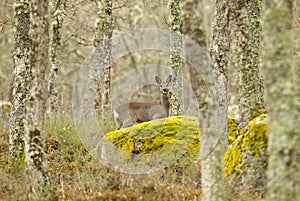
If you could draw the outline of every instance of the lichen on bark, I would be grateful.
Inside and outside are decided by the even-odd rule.
[[[52,114],[58,114],[59,110],[59,96],[58,87],[59,67],[60,63],[59,56],[59,52],[61,45],[62,31],[63,23],[66,13],[65,8],[66,10],[66,1],[64,0],[59,0],[61,1],[57,1],[56,9],[54,10],[53,17],[54,18],[52,23],[51,24],[52,33],[50,49],[49,54],[50,52],[50,69],[48,85],[49,108],[49,113]]]
[[[29,182],[29,198],[33,200],[37,193],[42,193],[46,186],[50,184],[50,180],[45,159],[44,146],[44,135],[43,131],[47,96],[47,79],[49,68],[48,52],[49,42],[48,4],[48,0],[30,0],[30,29],[29,34],[31,42],[30,55],[30,71],[31,75],[30,86],[27,97],[28,99],[26,110],[25,127],[25,157],[27,178]]]
[[[98,10],[99,8],[98,16],[95,22],[96,33],[94,39],[94,48],[101,48],[101,51],[103,51],[101,63],[100,62],[99,66],[104,68],[101,79],[99,79],[99,85],[97,90],[97,94],[95,102],[95,106],[98,112],[102,112],[103,116],[111,107],[111,77],[112,57],[111,53],[112,45],[113,23],[113,15],[112,10],[113,10],[112,6],[113,6],[112,0],[98,1]]]
[[[240,130],[247,125],[249,121],[263,113],[264,104],[263,95],[263,88],[262,79],[260,71],[261,55],[261,0],[246,1],[240,0],[231,0],[230,2],[231,8],[230,17],[232,32],[232,49],[235,53],[232,58],[232,65],[238,72],[238,80],[237,84],[238,90],[239,114],[240,118],[238,120]]]
[[[181,31],[182,26],[181,5],[181,0],[170,0],[168,5],[171,35],[170,36],[170,69],[172,76],[171,98],[170,99],[170,110],[169,112],[170,116],[177,116],[183,114],[183,101],[182,70],[182,65],[183,65],[181,56],[183,47],[182,40],[182,29]]]
[[[240,133],[247,126],[249,122],[265,112],[264,109],[263,86],[260,70],[261,62],[261,0],[246,1],[240,0],[231,0],[230,3],[231,10],[230,15],[230,22],[232,37],[232,50],[234,53],[232,57],[232,65],[237,71],[238,80],[237,85],[239,111],[238,126]],[[257,186],[258,181],[255,181],[260,178],[259,171],[255,165],[251,166],[251,155],[247,150],[243,150],[244,161],[251,170],[242,172],[245,179],[241,182],[246,182],[241,185],[239,185],[240,189],[247,191],[251,190],[255,191],[258,188],[263,188],[265,183],[260,182],[262,186]],[[264,160],[263,158],[258,160]]]
[[[29,60],[30,42],[29,33],[30,25],[29,0],[20,1],[22,0],[16,0],[14,7],[15,29],[14,35],[15,41],[14,53],[13,58],[14,65],[13,78],[12,105],[9,123],[10,131],[9,139],[10,145],[10,154],[12,161],[16,157],[21,156],[24,152],[24,137],[25,133],[23,120],[26,118],[25,109],[27,98],[26,98],[28,91],[28,83],[30,79],[30,65]]]

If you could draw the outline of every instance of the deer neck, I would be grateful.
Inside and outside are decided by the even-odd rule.
[[[167,114],[168,117],[169,115],[169,104],[170,106],[169,99],[169,94],[163,95],[162,93],[161,95],[161,99],[160,102],[161,100],[161,105],[162,105],[164,109]]]

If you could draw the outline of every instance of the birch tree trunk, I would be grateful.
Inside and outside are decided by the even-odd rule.
[[[172,76],[172,85],[171,92],[170,107],[169,112],[170,116],[175,116],[183,114],[183,97],[182,74],[182,61],[181,57],[183,44],[182,43],[182,27],[181,4],[181,0],[170,0],[168,5],[169,11],[170,26],[171,31],[170,42],[170,69]]]
[[[238,69],[238,80],[237,84],[238,88],[239,116],[240,114],[239,123],[239,129],[244,128],[250,120],[256,117],[261,105],[260,101],[262,96],[259,90],[260,84],[259,64],[260,62],[260,39],[261,35],[260,32],[261,28],[260,21],[260,0],[250,1],[247,2],[242,0],[234,1],[236,0],[230,0],[231,8],[231,24],[233,40],[232,48],[232,52],[234,52],[232,62],[235,69]]]
[[[294,62],[295,62],[294,66],[296,69],[296,80],[297,92],[299,100],[300,100],[300,36],[300,1],[294,0],[294,17],[296,28],[295,27],[294,38]]]
[[[49,108],[49,113],[52,114],[57,114],[59,111],[59,104],[58,97],[59,99],[58,86],[59,68],[60,62],[58,58],[59,56],[59,50],[61,46],[62,28],[65,15],[66,11],[65,12],[66,4],[66,0],[57,0],[53,16],[55,18],[54,19],[51,24],[52,34],[50,52],[50,70],[48,86]]]
[[[261,12],[261,0],[246,1],[242,0],[230,0],[231,14],[231,24],[233,40],[232,48],[233,56],[233,67],[238,70],[238,84],[237,82],[238,89],[239,117],[238,121],[240,130],[246,126],[249,121],[261,114],[261,110],[263,107],[263,92],[260,73],[261,51],[260,52],[261,32],[260,14]]]
[[[246,1],[240,0],[230,0],[230,6],[231,10],[230,15],[230,20],[231,24],[233,41],[232,46],[232,65],[238,72],[238,91],[239,117],[238,121],[239,125],[239,129],[242,133],[251,120],[264,112],[263,107],[264,109],[263,91],[262,80],[260,73],[261,57],[261,0]],[[246,149],[242,153],[243,170],[237,173],[238,177],[235,178],[238,190],[248,191],[265,188],[266,178],[265,168],[260,165],[267,163],[266,158],[261,155],[257,156],[253,156],[250,151]],[[262,148],[261,153],[266,153],[266,148]]]
[[[230,45],[229,34],[229,30],[228,1],[224,0],[216,0],[216,7],[214,23],[213,28],[213,35],[211,49],[211,56],[214,66],[213,71],[215,79],[215,91],[217,100],[217,107],[223,112],[219,113],[224,116],[219,116],[219,120],[224,126],[222,135],[211,154],[206,157],[201,163],[202,185],[202,201],[221,201],[226,200],[224,186],[224,170],[223,159],[226,150],[228,138],[227,119],[227,105],[228,107],[227,98],[227,75],[229,51]]]
[[[111,74],[112,58],[111,54],[112,42],[113,24],[112,5],[112,0],[98,1],[99,9],[98,17],[96,21],[96,34],[94,40],[94,47],[97,48],[101,45],[103,45],[103,60],[101,66],[105,67],[104,68],[103,74],[99,84],[98,90],[98,97],[96,97],[96,109],[103,112],[103,114],[111,108]]]
[[[194,1],[183,1],[183,7],[182,12],[183,24],[182,33],[190,38],[198,44],[204,49],[208,49],[206,42],[207,40],[206,31],[203,27],[199,27],[199,24],[207,23],[207,17],[206,19],[203,13],[205,9],[202,6],[204,0],[196,0]],[[207,100],[209,95],[207,89],[207,87],[201,76],[194,68],[190,67],[188,70],[188,77],[191,84],[196,97],[198,98],[201,119],[200,121],[203,123],[203,120],[207,118],[208,120],[208,106],[209,104]],[[193,59],[197,59],[196,52],[189,51],[189,54],[185,54],[185,58],[190,61]],[[210,3],[214,5],[214,2]],[[187,49],[190,47],[184,47]],[[185,76],[186,72],[183,72]],[[211,25],[210,28],[211,30]]]
[[[29,52],[30,48],[29,31],[30,25],[29,0],[20,1],[22,0],[16,0],[14,6],[15,30],[14,35],[15,41],[14,56],[13,58],[14,62],[13,81],[12,104],[11,112],[10,117],[10,134],[9,138],[10,144],[10,155],[13,161],[15,157],[18,157],[24,153],[24,137],[25,133],[23,121],[26,115],[25,114],[26,96],[28,92],[29,70]]]
[[[30,29],[31,49],[30,53],[31,75],[32,75],[28,97],[27,112],[25,127],[26,131],[25,136],[25,156],[27,175],[30,191],[29,195],[32,196],[42,191],[44,187],[50,183],[45,159],[44,146],[44,139],[43,132],[45,112],[46,108],[47,90],[47,79],[49,64],[48,56],[49,38],[48,8],[48,0],[30,0],[31,20]]]
[[[269,122],[268,126],[269,132],[269,159],[267,175],[268,177],[266,200],[270,201],[277,200],[283,201],[300,200],[300,146],[299,128],[300,122],[300,102],[297,96],[297,89],[295,76],[296,74],[296,68],[299,68],[292,59],[293,55],[293,29],[295,29],[293,22],[293,4],[296,1],[290,0],[269,0],[266,2],[265,19],[265,35],[268,36],[264,40],[265,53],[264,58],[266,70],[265,71],[265,76],[272,75],[266,84],[266,93],[267,107]]]

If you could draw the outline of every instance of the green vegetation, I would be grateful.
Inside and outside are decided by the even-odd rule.
[[[228,132],[229,144],[232,144],[237,138],[239,134],[238,129],[238,124],[234,118],[229,117],[228,120]]]
[[[230,144],[224,158],[225,174],[233,185],[237,187],[246,181],[247,183],[252,182],[256,186],[260,186],[265,184],[266,180],[265,172],[267,165],[267,160],[268,156],[267,151],[268,134],[267,131],[266,114],[261,114],[261,115],[250,121],[246,127],[239,132],[238,133],[237,124],[235,124],[233,119],[229,119],[229,140]],[[252,171],[251,168],[256,170],[260,178],[258,178],[254,181],[250,179],[245,176],[247,171]],[[244,153],[246,153],[251,157],[245,157]]]
[[[81,142],[73,122],[69,119],[55,119],[50,121],[45,125],[46,147],[46,155],[52,183],[50,190],[41,195],[41,200],[111,200],[115,201],[140,200],[148,201],[157,200],[199,200],[201,196],[201,173],[200,163],[196,158],[199,151],[199,133],[197,125],[197,120],[193,117],[176,116],[165,119],[156,120],[136,125],[130,128],[109,132],[105,138],[130,155],[134,153],[139,153],[137,158],[142,159],[149,153],[163,153],[166,157],[170,154],[179,153],[184,156],[170,166],[153,173],[136,175],[117,172],[102,165],[87,152]],[[249,123],[248,127],[239,134],[237,130],[237,124],[234,119],[229,118],[229,128],[231,145],[225,157],[226,174],[231,175],[242,170],[241,157],[241,150],[249,147],[254,156],[261,153],[257,149],[266,146],[266,130],[265,115],[261,115]],[[8,130],[1,129],[0,188],[0,200],[26,200],[26,190],[23,186],[26,182],[25,165],[23,160],[10,164],[8,160]],[[229,185],[226,193],[229,199],[242,200],[247,200],[249,196],[241,195]],[[110,129],[113,125],[109,122],[104,130]],[[259,200],[255,194],[252,200]],[[249,134],[249,137],[242,137]]]
[[[3,120],[8,120],[9,118],[9,114],[11,106],[11,103],[6,101],[0,101],[0,119]]]
[[[112,142],[115,146],[129,154],[138,153],[140,158],[144,157],[150,152],[154,154],[158,153],[167,157],[171,154],[177,154],[191,156],[198,156],[200,147],[199,146],[199,130],[197,124],[197,119],[193,117],[175,116],[170,118],[155,120],[139,124],[132,127],[114,131],[111,132],[106,135],[105,140]]]
[[[231,122],[235,121],[231,119],[229,121],[229,130],[230,138],[236,137],[234,141],[229,141],[231,142],[228,150],[224,158],[224,162],[226,167],[225,174],[232,174],[238,172],[242,172],[244,167],[245,163],[242,162],[242,152],[248,149],[253,156],[260,156],[262,149],[267,149],[267,129],[266,116],[267,115],[263,114],[249,122],[248,126],[245,128],[238,134],[237,129],[237,124]],[[262,153],[265,154],[267,153]]]
[[[45,146],[47,162],[51,179],[51,189],[40,196],[40,200],[75,200],[79,201],[88,200],[111,200],[115,201],[142,200],[146,201],[159,200],[173,200],[177,201],[188,200],[199,200],[201,195],[200,184],[200,165],[197,160],[188,158],[181,159],[174,163],[169,167],[150,174],[132,175],[114,171],[104,166],[90,155],[85,149],[81,142],[76,130],[74,123],[69,119],[56,119],[48,122],[45,126],[45,132],[46,139]],[[0,130],[1,136],[1,143],[5,141],[5,146],[1,144],[0,177],[0,200],[26,200],[27,193],[24,187],[26,183],[25,165],[23,160],[12,164],[8,163],[8,130]],[[137,125],[138,128],[143,125]],[[112,124],[107,125],[109,128]]]

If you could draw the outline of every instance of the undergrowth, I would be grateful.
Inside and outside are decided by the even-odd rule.
[[[200,186],[200,165],[197,161],[188,159],[180,160],[169,167],[154,173],[148,174],[138,174],[136,175],[117,172],[104,166],[90,155],[83,146],[78,136],[73,122],[69,119],[56,119],[46,123],[45,128],[45,149],[47,162],[51,180],[51,189],[40,196],[40,200],[44,201],[77,200],[75,201],[92,200],[131,201],[140,200],[144,201],[161,200],[181,200],[199,200],[201,195]],[[21,160],[9,165],[8,158],[8,130],[1,129],[1,155],[0,186],[0,200],[27,200],[25,167],[24,160]]]
[[[42,201],[61,201],[68,200],[83,201],[87,200],[119,201],[185,201],[201,200],[201,169],[200,162],[194,158],[185,157],[177,161],[170,166],[154,173],[144,174],[127,174],[115,171],[109,168],[104,166],[87,152],[76,132],[75,126],[72,119],[55,119],[47,122],[45,126],[45,149],[47,162],[51,180],[51,184],[50,189],[38,198]],[[1,155],[0,164],[0,200],[27,200],[26,177],[24,159],[10,163],[8,162],[8,129],[0,128]],[[258,200],[256,196],[242,195],[228,185],[226,189],[229,200],[239,201]],[[115,125],[111,123],[101,125],[103,130],[110,131]]]

